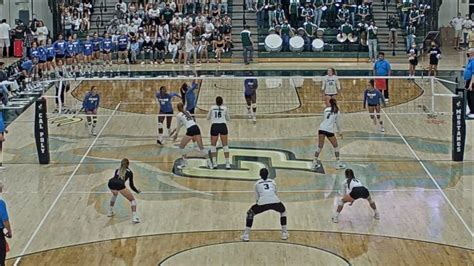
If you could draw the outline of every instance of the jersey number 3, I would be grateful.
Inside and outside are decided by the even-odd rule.
[[[267,190],[270,188],[268,184],[263,184],[264,189]]]

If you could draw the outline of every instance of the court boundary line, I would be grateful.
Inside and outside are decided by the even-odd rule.
[[[65,183],[53,202],[50,206],[38,225],[34,231],[23,249],[20,254],[15,261],[14,266],[18,266],[19,262],[20,262],[22,257],[25,255],[27,250],[45,222],[58,202],[60,198],[65,191],[67,187],[79,169],[89,153],[92,149],[99,138],[113,117],[115,113],[118,109],[122,103],[119,102],[112,113],[110,115],[97,135],[90,145],[73,171]]]
[[[474,236],[473,232],[460,214],[456,207],[453,204],[441,188],[437,181],[436,181],[431,173],[417,154],[411,146],[406,139],[395,125],[391,119],[385,112],[382,108],[382,112],[387,118],[387,119],[401,138],[415,158],[432,181],[442,195],[445,200],[454,212],[469,233],[470,233],[471,237],[474,237]]]

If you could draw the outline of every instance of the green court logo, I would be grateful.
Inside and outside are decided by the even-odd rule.
[[[51,124],[55,124],[59,127],[74,124],[83,121],[83,119],[79,117],[74,117],[61,116],[50,119]]]
[[[217,156],[218,169],[208,169],[206,160],[202,158],[188,158],[186,166],[180,170],[177,166],[182,163],[182,159],[178,159],[174,162],[173,169],[173,173],[180,176],[199,178],[226,179],[248,181],[254,181],[258,179],[260,169],[265,168],[269,169],[269,178],[275,178],[277,169],[286,169],[298,171],[313,171],[311,168],[312,161],[297,159],[292,151],[273,149],[247,148],[234,147],[230,149],[230,160],[233,168],[229,170],[225,169],[225,161],[223,149],[219,149]],[[314,172],[320,174],[325,174],[323,167]]]

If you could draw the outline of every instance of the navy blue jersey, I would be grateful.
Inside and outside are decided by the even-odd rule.
[[[41,46],[38,49],[38,59],[41,61],[45,62],[47,59],[47,51],[45,47]]]
[[[37,48],[31,48],[30,52],[30,56],[29,56],[31,60],[38,59],[39,59],[39,49]]]
[[[57,55],[64,55],[66,50],[66,47],[67,43],[63,40],[57,40],[54,44],[55,51]]]
[[[257,79],[246,79],[244,82],[244,95],[249,96],[254,95],[258,87],[258,83]]]
[[[379,90],[375,89],[366,89],[364,93],[364,108],[365,108],[367,103],[371,106],[380,105],[381,101],[383,101],[383,96],[381,92]]]
[[[80,54],[82,53],[82,49],[81,42],[80,40],[75,40],[71,43],[73,44],[74,53],[76,54]]]
[[[75,51],[74,47],[73,42],[67,42],[66,47],[65,54],[68,56],[74,56],[76,54]]]
[[[172,102],[172,98],[176,96],[178,96],[178,94],[174,93],[168,93],[164,95],[161,95],[158,91],[156,94],[156,97],[160,105],[160,113],[166,113],[173,112]]]
[[[102,45],[102,50],[107,51],[111,51],[113,48],[113,43],[111,39],[112,38],[105,38],[104,40],[103,38]]]
[[[50,45],[46,47],[46,51],[48,59],[49,58],[54,58],[56,54],[56,53],[55,49],[53,45]]]
[[[83,45],[83,54],[87,56],[91,56],[93,51],[93,45],[92,41],[88,40],[90,41],[85,41]]]
[[[5,125],[3,115],[3,111],[0,111],[0,133],[4,133],[5,131]]]
[[[126,49],[128,47],[128,43],[129,41],[128,36],[124,35],[120,35],[122,36],[119,36],[118,41],[118,48],[121,49]]]
[[[92,40],[93,46],[93,51],[95,52],[100,51],[102,43],[102,38],[98,37],[100,38],[95,38]]]
[[[91,92],[88,92],[85,97],[83,102],[83,106],[84,110],[88,111],[92,111],[96,110],[99,106],[100,102],[100,98],[99,94],[94,95],[93,96]]]

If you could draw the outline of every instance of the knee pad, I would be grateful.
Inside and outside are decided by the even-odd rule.
[[[227,153],[229,152],[229,147],[227,146],[223,146],[223,150],[226,154]]]
[[[110,201],[111,205],[114,205],[118,195],[113,195]]]
[[[158,123],[158,129],[163,129],[164,127],[163,123],[159,122]]]
[[[280,217],[286,217],[287,215],[286,211],[281,213],[280,212]]]
[[[376,118],[375,117],[375,116],[371,114],[370,117],[372,119]]]
[[[340,152],[340,148],[339,147],[335,147],[334,150],[334,152]]]
[[[97,116],[93,116],[92,118],[92,122],[95,123],[97,123],[98,119],[97,120]]]
[[[253,108],[257,108],[257,104],[256,103],[252,103],[251,106]]]
[[[247,219],[252,220],[254,219],[252,218],[256,215],[254,213],[251,209],[247,211]]]
[[[210,150],[212,154],[213,153],[216,153],[217,152],[217,148],[215,146],[211,146]]]
[[[321,151],[321,149],[318,145],[315,150],[316,153],[320,153]]]
[[[134,200],[131,201],[131,206],[135,206],[133,207],[137,206],[136,201]]]
[[[344,202],[343,202],[342,198],[339,198],[337,202],[338,206],[343,206]]]
[[[377,120],[378,119],[380,119],[381,115],[378,113],[376,113]]]

